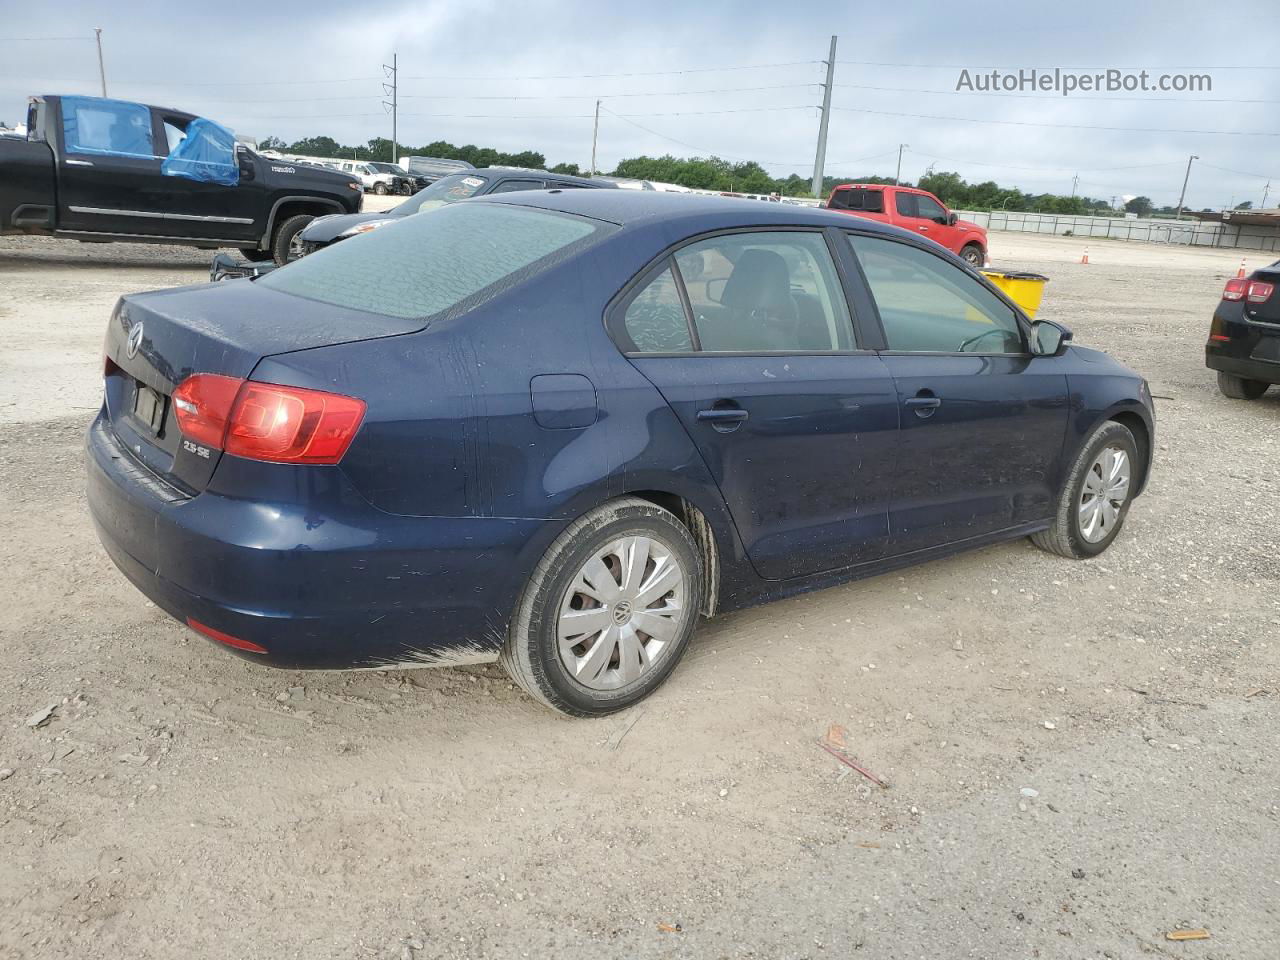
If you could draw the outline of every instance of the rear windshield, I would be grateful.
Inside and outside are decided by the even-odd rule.
[[[265,275],[256,282],[276,290],[343,307],[403,318],[429,318],[485,291],[494,292],[521,281],[587,243],[610,225],[577,217],[516,206],[478,201],[441,207],[333,245]]]
[[[394,208],[395,213],[403,215],[437,207],[473,196],[487,184],[487,178],[470,174],[454,174],[438,180]]]

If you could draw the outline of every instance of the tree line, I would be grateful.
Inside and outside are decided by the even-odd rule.
[[[755,161],[732,161],[714,156],[681,158],[670,155],[640,156],[622,160],[607,175],[676,184],[696,189],[812,198],[812,179],[796,172],[776,179]],[[1046,193],[1031,193],[989,181],[969,183],[957,172],[929,172],[912,185],[931,192],[950,208],[982,211],[1005,210],[1067,215],[1106,215],[1116,209],[1108,199]],[[508,152],[470,144],[458,146],[440,139],[422,146],[399,145],[399,156],[428,156],[467,161],[476,167],[507,166],[541,169],[569,175],[590,175],[575,163],[559,163],[548,168],[545,155],[537,151]],[[389,138],[374,138],[362,145],[344,145],[327,136],[305,138],[291,143],[270,136],[260,141],[259,148],[319,157],[396,162]],[[1122,210],[1142,216],[1174,215],[1174,206],[1156,207],[1149,197],[1137,196],[1124,203]],[[824,198],[840,183],[893,184],[893,178],[866,175],[824,178],[822,194]]]

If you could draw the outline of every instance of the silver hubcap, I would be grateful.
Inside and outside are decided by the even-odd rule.
[[[290,240],[287,257],[289,261],[300,259],[304,253],[304,243],[301,235],[301,231]]]
[[[1118,447],[1106,447],[1099,454],[1086,475],[1079,505],[1079,523],[1082,536],[1089,542],[1096,543],[1106,538],[1114,530],[1129,495],[1131,476],[1130,459],[1126,451]]]
[[[556,629],[560,662],[581,685],[594,690],[618,689],[640,678],[663,659],[682,630],[687,617],[685,575],[678,560],[664,545],[646,536],[629,536],[610,543],[591,557],[572,580],[561,603]]]

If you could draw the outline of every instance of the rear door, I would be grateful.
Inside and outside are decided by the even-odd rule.
[[[859,348],[830,244],[841,239],[818,230],[724,232],[687,244],[656,266],[610,314],[611,330],[634,364],[662,393],[681,420],[719,486],[754,567],[766,579],[788,579],[877,559],[885,549],[898,423],[897,397],[887,367],[874,352]]]
[[[1055,490],[1061,478],[1068,409],[1067,383],[1060,358],[1032,356],[1027,349],[1026,333],[1013,308],[965,270],[928,248],[888,238],[850,233],[848,239],[875,302],[886,349],[880,355],[892,375],[902,411],[899,462],[890,511],[890,552],[897,554],[958,541],[1047,518],[1052,514]]]
[[[60,97],[61,127],[58,131],[58,220],[60,229],[89,234],[133,234],[167,236],[160,185],[161,152],[155,144],[151,108],[137,103],[91,97]]]

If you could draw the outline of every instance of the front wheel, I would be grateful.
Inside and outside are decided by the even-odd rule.
[[[630,706],[653,692],[672,672],[688,644],[702,603],[702,568],[697,547],[687,527],[672,513],[638,498],[623,498],[599,507],[571,524],[550,546],[526,583],[500,659],[510,676],[533,697],[563,713],[580,717],[603,716]]]
[[[303,256],[301,233],[315,217],[311,215],[297,215],[285,219],[277,228],[272,241],[271,254],[276,264],[281,266]]]
[[[1264,381],[1248,379],[1222,372],[1218,372],[1217,377],[1219,389],[1222,394],[1233,399],[1255,400],[1262,396],[1267,390],[1270,384]]]
[[[1053,523],[1048,529],[1031,535],[1031,541],[1041,548],[1068,558],[1085,559],[1096,556],[1106,550],[1120,532],[1132,501],[1139,477],[1137,444],[1130,430],[1118,422],[1108,421],[1096,429],[1084,445],[1071,470],[1059,499]]]
[[[388,194],[388,188],[386,184],[380,182],[375,185],[374,190],[375,194],[382,196]]]
[[[968,244],[960,251],[960,257],[973,268],[976,270],[980,269],[984,266],[985,258],[982,248],[976,244]]]

